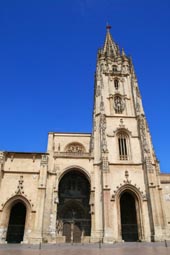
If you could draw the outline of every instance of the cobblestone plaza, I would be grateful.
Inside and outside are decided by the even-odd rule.
[[[0,246],[0,255],[42,255],[46,254],[51,255],[65,255],[69,253],[69,255],[77,255],[81,253],[81,255],[109,255],[113,254],[118,255],[156,255],[154,254],[169,255],[170,253],[170,242],[161,242],[156,243],[125,243],[103,244],[74,244],[55,244],[31,245],[9,244],[5,244]]]

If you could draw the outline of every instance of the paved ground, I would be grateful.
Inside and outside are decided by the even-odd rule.
[[[170,242],[165,243],[164,242],[160,243],[117,243],[108,245],[104,244],[100,245],[101,244],[73,244],[75,245],[67,244],[54,244],[48,245],[50,244],[36,245],[26,245],[12,244],[0,245],[0,255],[170,255]]]

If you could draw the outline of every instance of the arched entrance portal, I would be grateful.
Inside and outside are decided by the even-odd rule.
[[[20,202],[19,202],[15,204],[11,209],[9,221],[6,240],[9,243],[19,243],[24,240],[23,239],[25,224],[26,212],[26,208],[24,204]]]
[[[62,233],[66,238],[66,242],[72,242],[76,243],[81,242],[81,238],[84,236],[90,236],[91,225],[89,200],[90,194],[90,186],[89,182],[86,177],[82,173],[77,170],[72,170],[64,175],[59,184],[59,202],[57,220],[61,222],[60,226],[63,225]]]
[[[129,192],[124,192],[121,197],[120,200],[120,205],[121,219],[121,223],[122,239],[125,241],[129,242],[138,241],[138,228],[137,219],[136,206],[136,202],[134,196]]]

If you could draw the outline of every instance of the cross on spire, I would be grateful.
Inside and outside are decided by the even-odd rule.
[[[108,23],[106,27],[107,31],[110,31],[111,27]]]
[[[107,32],[104,45],[103,49],[104,53],[108,54],[106,55],[111,57],[115,56],[114,57],[118,55],[119,54],[119,50],[112,37],[110,33],[111,25],[107,24],[106,28]]]

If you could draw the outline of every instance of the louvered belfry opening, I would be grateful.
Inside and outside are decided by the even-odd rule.
[[[118,134],[118,138],[119,152],[119,159],[122,160],[128,160],[128,153],[127,142],[127,138],[128,138],[126,134],[122,132]]]

